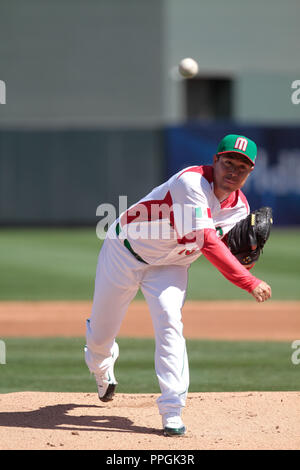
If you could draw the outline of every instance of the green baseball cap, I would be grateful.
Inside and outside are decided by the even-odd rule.
[[[252,165],[255,165],[255,161],[257,154],[257,147],[255,143],[247,137],[240,135],[231,134],[224,137],[220,142],[217,149],[217,154],[236,153],[245,157],[249,160]]]

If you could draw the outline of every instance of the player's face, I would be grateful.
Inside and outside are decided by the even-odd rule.
[[[235,156],[228,155],[218,156],[214,155],[214,183],[218,189],[227,193],[235,191],[241,188],[245,183],[248,177],[253,170],[253,167],[249,164],[242,158]]]

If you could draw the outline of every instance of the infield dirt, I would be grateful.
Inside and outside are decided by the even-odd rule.
[[[53,393],[24,392],[0,395],[0,435],[1,449],[37,449],[70,450],[74,449],[137,450],[149,449],[153,450],[206,449],[300,449],[300,426],[299,422],[300,404],[300,392],[205,393],[190,393],[183,416],[187,431],[184,437],[177,438],[163,437],[160,417],[155,403],[156,395],[131,395],[117,394],[113,402],[101,404],[94,394],[70,393]]]
[[[194,301],[186,302],[183,311],[184,335],[189,338],[240,340],[265,340],[288,341],[300,338],[300,302],[294,301],[270,301],[263,304],[257,304],[254,300],[245,302],[234,301],[200,302]],[[0,329],[2,337],[13,336],[85,336],[85,321],[90,315],[92,305],[91,302],[78,301],[49,301],[45,302],[0,302]],[[142,301],[131,302],[118,336],[139,337],[153,337],[153,329],[150,315],[146,303]]]

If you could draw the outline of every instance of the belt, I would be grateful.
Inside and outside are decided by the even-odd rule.
[[[125,246],[137,260],[146,264],[149,264],[141,258],[132,248],[128,240],[126,239],[123,240]],[[116,233],[118,237],[120,237],[119,236],[121,229],[119,222],[116,226]]]

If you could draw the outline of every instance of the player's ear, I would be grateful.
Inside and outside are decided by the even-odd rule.
[[[219,160],[220,156],[219,156],[215,154],[213,158],[213,162],[214,164]]]

